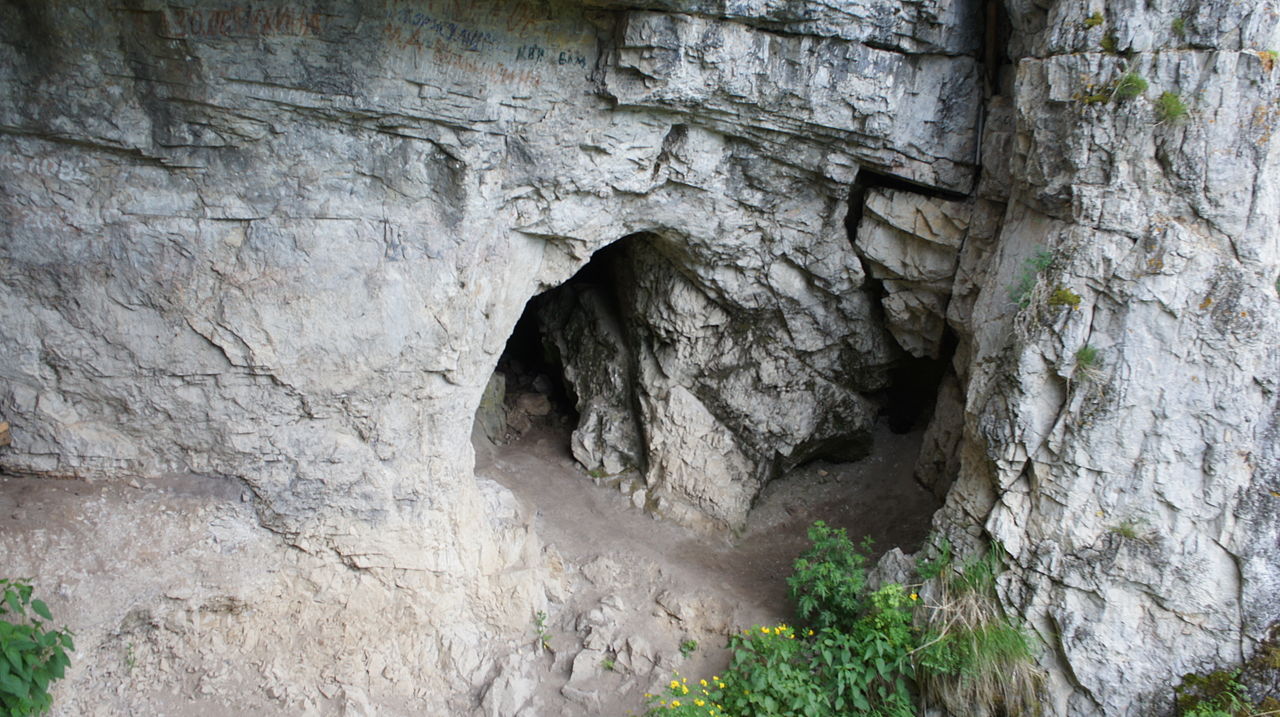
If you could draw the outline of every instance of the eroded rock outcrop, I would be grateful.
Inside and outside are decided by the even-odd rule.
[[[8,472],[117,482],[178,472],[239,481],[264,525],[295,552],[277,594],[305,584],[314,597],[296,616],[237,590],[237,609],[282,642],[300,625],[325,639],[305,661],[272,667],[323,684],[349,707],[499,713],[528,704],[528,659],[509,644],[547,599],[555,568],[530,531],[531,517],[504,488],[473,475],[469,434],[498,356],[529,298],[569,280],[597,251],[624,238],[609,301],[581,294],[561,307],[557,342],[581,404],[576,455],[607,470],[642,467],[651,503],[685,521],[737,525],[761,484],[785,466],[866,434],[887,370],[902,353],[939,358],[954,335],[954,375],[945,379],[919,472],[948,501],[937,526],[960,545],[997,539],[1011,556],[1002,599],[1044,639],[1054,711],[1077,715],[1166,710],[1170,681],[1183,671],[1241,660],[1280,612],[1277,526],[1277,214],[1275,145],[1277,10],[1274,1],[1089,5],[1081,0],[1006,2],[1011,32],[1004,80],[978,61],[987,9],[968,2],[638,2],[455,3],[447,0],[186,5],[150,1],[49,3],[0,3],[0,298],[0,414],[13,425],[0,464]],[[364,599],[359,636],[412,628],[414,643],[371,644],[358,660],[344,653],[340,612]],[[853,244],[845,227],[849,189],[863,168],[925,190],[869,189]],[[181,669],[213,670],[222,656],[183,650],[205,638],[193,629],[162,643]],[[105,615],[81,641],[96,660],[138,625]],[[618,372],[602,372],[590,353],[626,350]],[[1186,103],[1185,117],[1157,109],[1163,91]],[[284,689],[270,703],[296,711],[307,699]],[[209,585],[199,599],[216,606],[232,589]],[[1141,76],[1148,89],[1119,92],[1124,75]],[[93,697],[70,683],[69,710]],[[169,600],[148,586],[140,605]],[[862,264],[886,292],[878,303]],[[1145,660],[1117,660],[1141,643]]]
[[[1276,500],[1277,250],[1276,152],[1271,127],[1277,99],[1274,66],[1260,49],[1275,41],[1275,7],[1268,3],[1110,7],[1089,23],[1094,7],[1075,2],[1013,3],[1014,113],[1008,208],[967,323],[973,351],[961,364],[968,377],[959,478],[938,523],[955,537],[985,533],[1008,549],[1013,569],[1003,584],[1007,608],[1027,617],[1047,646],[1054,714],[1164,714],[1172,709],[1171,689],[1183,673],[1238,663],[1249,655],[1279,615],[1275,540]]]

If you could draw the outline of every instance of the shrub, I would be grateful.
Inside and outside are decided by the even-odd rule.
[[[1119,101],[1125,101],[1137,98],[1147,91],[1149,84],[1144,78],[1137,74],[1131,72],[1122,76],[1116,83],[1113,93],[1114,97]]]
[[[0,713],[16,715],[40,714],[48,710],[53,702],[48,688],[55,681],[64,677],[65,668],[71,663],[66,653],[74,650],[72,633],[66,630],[45,629],[45,621],[53,619],[45,603],[32,597],[33,588],[27,580],[0,579],[0,586],[3,590],[3,599],[0,603]]]
[[[857,550],[843,529],[833,529],[818,520],[807,531],[812,547],[795,561],[793,573],[787,580],[790,596],[801,618],[817,628],[851,627],[862,608],[862,596],[865,586],[865,574],[866,556]],[[864,542],[863,549],[869,549],[869,542]]]
[[[788,581],[794,601],[810,624],[798,629],[785,624],[747,629],[730,639],[731,662],[724,675],[693,683],[677,674],[662,695],[646,695],[649,715],[716,717],[723,715],[793,715],[799,717],[827,717],[831,715],[871,715],[881,717],[910,717],[917,713],[911,684],[919,684],[956,714],[1035,714],[1039,675],[1032,662],[1032,642],[1023,630],[1000,613],[994,598],[995,579],[1003,565],[1004,553],[995,548],[953,568],[950,543],[941,539],[935,560],[919,562],[922,572],[930,572],[944,599],[937,605],[923,605],[918,593],[894,582],[870,591],[866,583],[866,555],[855,547],[844,532],[817,522],[809,529],[811,548],[795,562],[795,573]]]
[[[1104,22],[1104,18],[1101,12],[1094,11],[1090,16],[1085,19],[1084,24],[1085,28],[1090,29],[1102,25]]]
[[[1186,105],[1177,93],[1166,91],[1161,94],[1156,103],[1156,109],[1157,115],[1162,123],[1175,123],[1181,121],[1187,117],[1189,113]]]

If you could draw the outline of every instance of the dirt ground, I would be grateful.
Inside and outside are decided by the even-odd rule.
[[[541,427],[498,449],[491,462],[478,466],[477,473],[495,478],[537,511],[536,532],[571,565],[589,566],[603,559],[614,564],[645,567],[630,574],[621,571],[575,582],[560,606],[559,615],[572,616],[588,613],[604,591],[629,606],[638,606],[625,629],[644,634],[659,654],[652,673],[643,673],[645,665],[629,665],[631,675],[611,675],[597,669],[581,679],[573,674],[572,651],[549,666],[539,695],[548,707],[568,697],[555,711],[567,715],[620,715],[643,711],[643,692],[657,691],[675,669],[686,675],[711,675],[726,666],[729,654],[722,647],[729,633],[754,625],[793,620],[784,584],[795,558],[807,547],[806,528],[817,519],[847,530],[856,541],[871,535],[877,555],[894,547],[913,552],[925,537],[938,502],[911,478],[921,433],[897,435],[882,426],[876,431],[873,455],[854,463],[813,462],[767,485],[739,535],[704,535],[655,519],[633,506],[628,497],[603,481],[593,481],[570,456],[566,430]],[[562,623],[555,639],[590,644],[590,633]],[[677,614],[661,604],[675,594],[704,607]],[[589,682],[598,688],[584,699],[573,689],[573,682]],[[679,643],[696,638],[700,649],[686,657],[679,653]],[[623,642],[615,642],[605,655],[627,650]]]
[[[596,484],[569,455],[567,431],[543,426],[496,450],[476,473],[506,485],[536,516],[534,525],[560,580],[548,590],[547,647],[537,647],[536,696],[527,715],[623,715],[643,711],[642,693],[665,682],[673,671],[710,675],[726,665],[725,636],[746,626],[790,619],[784,583],[793,559],[804,549],[806,526],[819,519],[848,530],[852,536],[872,535],[879,549],[914,549],[924,537],[936,501],[910,478],[920,436],[877,432],[874,455],[854,464],[810,463],[767,486],[740,535],[704,536],[647,516],[616,488]],[[0,477],[0,575],[37,577],[41,594],[58,618],[84,637],[73,660],[74,695],[55,703],[55,714],[334,714],[336,697],[308,685],[291,684],[289,660],[237,624],[243,609],[235,600],[211,606],[204,593],[233,586],[246,596],[267,595],[284,607],[279,627],[287,635],[289,601],[310,601],[315,596],[294,594],[298,584],[280,576],[310,570],[308,561],[260,527],[239,485],[188,476],[167,476],[121,484]],[[172,644],[142,638],[156,634],[208,635],[199,660],[174,655]],[[253,650],[245,671],[221,667],[228,652],[223,639]],[[163,688],[136,685],[142,675],[171,675]],[[342,612],[335,609],[326,630],[343,631]],[[125,628],[134,619],[155,629],[131,633]],[[306,709],[280,709],[285,697]],[[696,650],[679,650],[688,639],[699,642]],[[201,616],[179,626],[184,615]]]

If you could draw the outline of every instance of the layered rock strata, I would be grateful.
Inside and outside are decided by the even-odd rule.
[[[998,540],[1010,554],[1001,599],[1041,636],[1053,712],[1083,715],[1165,711],[1178,674],[1245,659],[1280,612],[1277,427],[1277,230],[1275,1],[1132,4],[1008,0],[1005,10],[945,0],[819,4],[768,2],[354,2],[198,4],[153,1],[36,3],[0,3],[0,297],[0,413],[12,426],[0,466],[13,473],[117,482],[183,472],[242,484],[261,524],[299,556],[285,571],[316,589],[297,622],[331,638],[343,631],[332,618],[358,593],[395,611],[365,611],[360,635],[412,628],[415,645],[375,645],[363,660],[340,660],[340,639],[294,670],[313,679],[334,663],[354,710],[377,693],[389,708],[460,714],[477,707],[493,677],[524,669],[498,660],[545,602],[553,571],[509,491],[473,475],[469,432],[501,350],[529,299],[568,280],[599,250],[618,241],[617,281],[608,302],[581,292],[561,306],[559,343],[581,403],[576,455],[607,470],[640,466],[652,505],[683,521],[739,525],[760,485],[786,466],[866,433],[889,370],[902,354],[943,359],[952,336],[955,356],[927,437],[920,475],[948,499],[936,526],[962,548]],[[846,230],[849,189],[864,168],[919,189],[868,189],[852,244]],[[137,626],[106,615],[85,642],[89,654]],[[179,639],[165,649],[193,670],[211,669],[220,655],[194,656]],[[996,78],[997,28],[1007,23],[1009,66]],[[621,348],[628,358],[611,374],[593,356]],[[306,698],[282,691],[280,709],[298,709]]]

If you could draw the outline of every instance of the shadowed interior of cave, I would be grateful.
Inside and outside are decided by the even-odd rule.
[[[495,376],[505,388],[500,411],[501,433],[492,437],[494,444],[510,444],[541,428],[540,441],[553,437],[568,454],[571,434],[580,419],[576,407],[580,398],[566,377],[564,362],[550,332],[564,329],[565,307],[581,305],[588,297],[593,303],[596,318],[621,327],[627,314],[622,305],[627,293],[629,248],[643,242],[662,252],[661,240],[642,234],[625,237],[597,251],[582,268],[562,284],[529,299],[496,366]],[[914,357],[904,351],[890,372],[890,386],[866,396],[879,406],[880,423],[874,431],[847,446],[833,444],[829,449],[809,446],[804,452],[809,455],[799,466],[851,464],[863,459],[874,462],[883,451],[903,452],[902,461],[913,463],[920,447],[919,437],[932,415],[940,383],[947,372],[957,340],[948,328],[937,359]],[[894,441],[892,447],[880,446],[890,434],[915,436],[905,442]],[[872,172],[869,186],[888,186],[893,180]],[[612,357],[618,363],[634,360],[623,351]],[[800,477],[787,474],[785,482],[793,482]],[[873,295],[878,282],[869,281]],[[912,480],[908,470],[901,479]],[[593,476],[600,472],[587,465]],[[477,426],[483,417],[477,413]]]
[[[513,439],[536,426],[546,425],[563,429],[565,443],[580,419],[576,409],[578,398],[570,381],[566,381],[564,363],[559,350],[548,334],[560,316],[554,308],[575,302],[580,295],[591,293],[616,317],[621,314],[618,307],[616,262],[621,259],[626,238],[598,250],[581,269],[561,285],[540,293],[528,301],[496,365],[496,372],[503,384],[503,410],[500,420],[490,416],[489,421],[501,420],[506,426],[501,436],[490,436],[497,442]],[[481,411],[495,409],[494,405],[482,405]]]
[[[885,418],[891,431],[898,435],[925,428],[933,414],[940,384],[947,373],[958,341],[950,327],[944,332],[938,358],[917,357],[904,353],[891,370],[889,387],[875,396],[881,403],[880,415]]]

